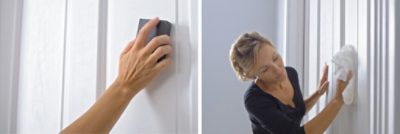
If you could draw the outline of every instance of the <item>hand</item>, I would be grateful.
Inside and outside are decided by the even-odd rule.
[[[147,37],[149,33],[159,22],[159,18],[154,18],[144,25],[142,29],[138,32],[137,38],[129,42],[126,48],[125,48],[120,56],[119,73],[117,78],[114,83],[129,91],[136,93],[145,87],[151,80],[172,63],[171,57],[172,49],[170,45],[171,42],[169,36],[165,35],[158,36],[153,38],[147,45],[145,45]],[[166,58],[160,61],[157,60],[166,54]]]
[[[341,96],[343,92],[348,84],[348,83],[353,76],[353,73],[350,71],[349,71],[347,76],[347,80],[345,81],[341,80],[337,80],[337,90],[336,94]]]
[[[327,90],[329,85],[328,77],[328,73],[329,67],[327,64],[324,64],[323,71],[320,81],[320,83],[319,87],[317,91],[319,95],[320,95],[324,94]]]

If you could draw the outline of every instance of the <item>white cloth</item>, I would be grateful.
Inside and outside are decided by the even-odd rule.
[[[354,72],[357,68],[357,58],[358,56],[356,52],[354,47],[351,45],[347,45],[343,47],[342,46],[341,50],[334,55],[332,61],[335,65],[336,69],[335,70],[335,74],[336,78],[341,80],[346,81],[348,72],[351,70]]]
[[[353,77],[349,82],[346,88],[343,93],[344,100],[345,104],[350,104],[353,102],[355,93],[355,88],[354,84],[355,84],[354,78],[356,75],[358,59],[358,55],[355,49],[352,45],[347,45],[343,47],[342,46],[341,50],[334,55],[332,61],[335,65],[335,69],[334,74],[335,78],[341,80],[346,81],[347,79],[348,72],[351,70],[353,74]]]

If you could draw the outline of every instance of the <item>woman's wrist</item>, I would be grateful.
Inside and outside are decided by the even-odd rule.
[[[136,89],[133,89],[127,86],[126,86],[121,82],[117,80],[115,80],[111,85],[109,88],[109,89],[116,90],[117,90],[124,95],[135,96],[138,92],[140,90]]]
[[[334,98],[334,100],[335,100],[341,103],[341,104],[345,104],[344,103],[343,95],[341,93],[337,93]]]

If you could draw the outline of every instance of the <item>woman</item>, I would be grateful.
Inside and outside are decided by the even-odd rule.
[[[343,101],[342,93],[347,85],[347,81],[342,81],[338,80],[337,91],[334,97],[324,109],[318,115],[301,127],[300,123],[306,112],[310,110],[317,101],[321,95],[325,93],[329,84],[327,80],[328,70],[328,66],[324,64],[323,75],[319,87],[314,94],[304,101],[303,99],[299,84],[296,69],[289,67],[284,67],[283,61],[271,42],[264,38],[256,32],[242,34],[233,45],[230,51],[230,58],[231,64],[238,77],[243,81],[248,80],[254,80],[245,94],[244,98],[246,110],[248,111],[254,134],[301,134],[305,133],[310,134],[321,134],[327,129],[337,114],[344,102]],[[350,71],[348,75],[348,81],[353,76]]]

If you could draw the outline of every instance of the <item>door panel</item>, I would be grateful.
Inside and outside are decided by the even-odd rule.
[[[136,133],[195,133],[195,126],[196,119],[193,111],[197,105],[193,98],[197,91],[197,55],[197,43],[193,42],[197,40],[197,32],[197,22],[193,22],[197,15],[194,6],[197,6],[196,1],[164,0],[140,1],[126,1],[120,0],[118,1],[109,1],[108,11],[107,32],[107,82],[108,86],[115,78],[117,73],[118,58],[122,49],[126,46],[127,42],[136,36],[138,22],[140,18],[153,18],[157,16],[161,19],[169,21],[173,24],[171,36],[174,51],[173,58],[173,64],[150,83],[148,87],[136,95],[115,127],[112,132],[117,133],[135,132]]]

